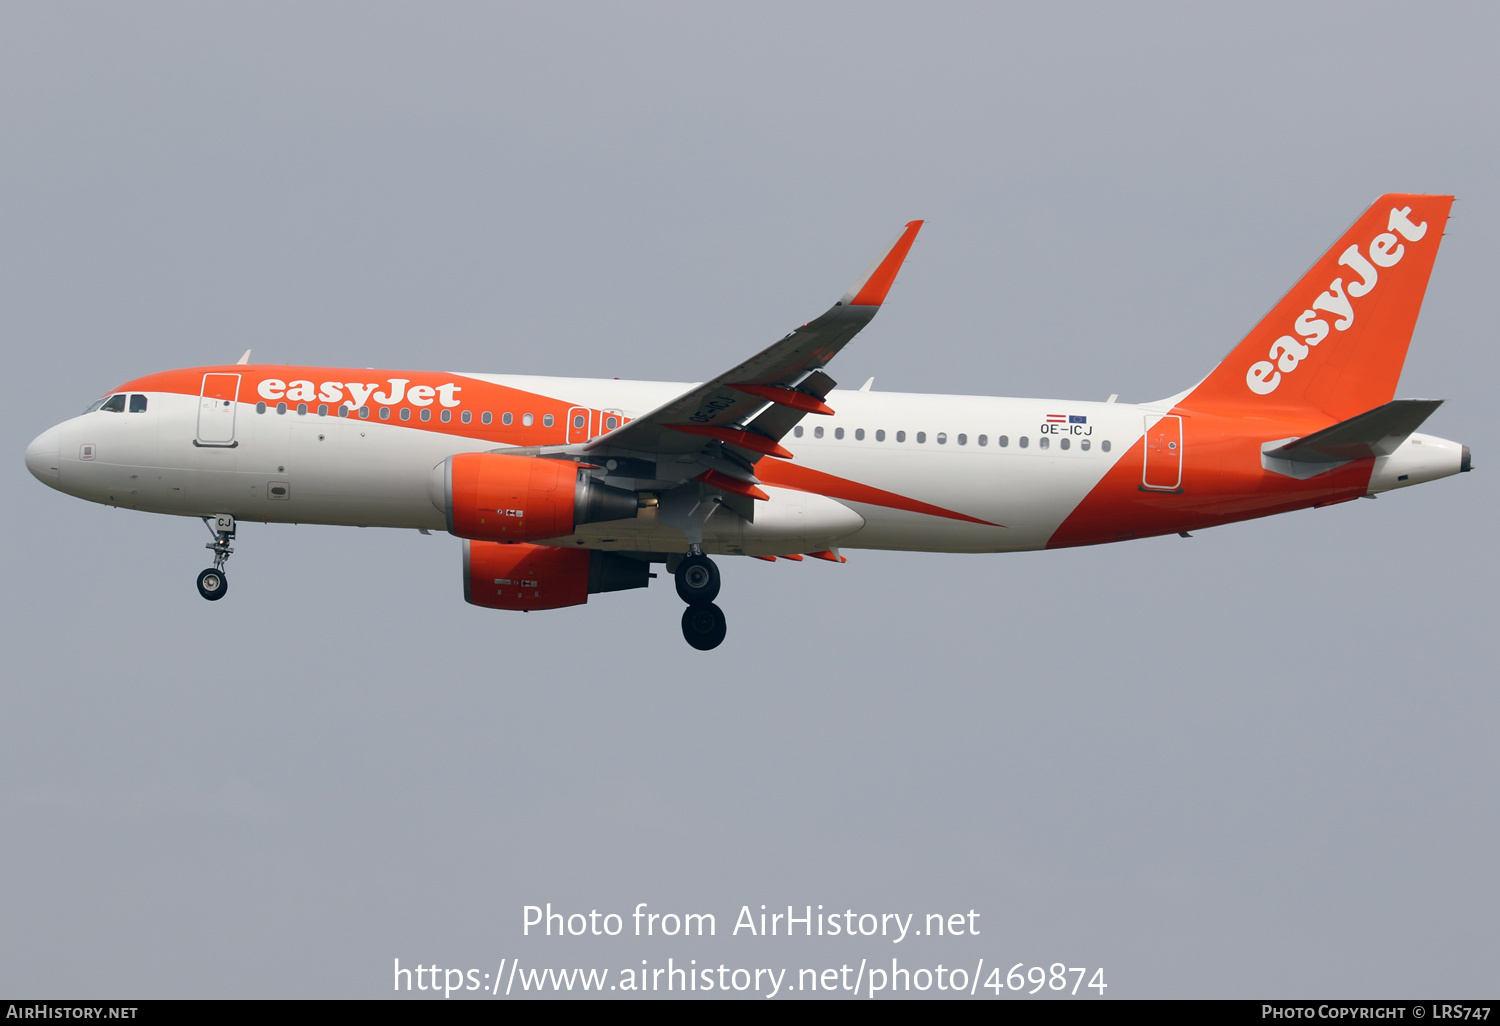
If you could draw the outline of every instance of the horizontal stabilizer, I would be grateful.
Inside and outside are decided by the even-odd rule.
[[[1332,463],[1390,455],[1442,404],[1443,400],[1407,399],[1392,401],[1323,429],[1264,452],[1265,457],[1301,463]]]

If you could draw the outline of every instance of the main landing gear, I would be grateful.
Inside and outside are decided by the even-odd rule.
[[[720,590],[720,575],[716,564],[694,544],[689,555],[681,560],[675,571],[676,590],[687,606],[681,622],[684,638],[692,648],[702,651],[714,649],[723,642],[727,632],[726,620],[723,611],[713,602]]]
[[[206,600],[215,601],[223,597],[228,587],[224,567],[233,550],[229,543],[235,538],[236,528],[234,516],[226,514],[220,514],[213,517],[203,517],[204,522],[214,537],[214,541],[204,546],[214,552],[214,566],[201,572],[197,579],[197,587],[201,596]]]

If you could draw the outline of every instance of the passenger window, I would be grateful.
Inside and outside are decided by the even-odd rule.
[[[129,402],[129,412],[134,413],[145,412],[147,409],[147,397],[142,394],[131,394]]]
[[[390,408],[385,406],[380,407],[378,416],[382,420],[388,420],[390,416]]]
[[[554,417],[550,413],[543,416],[543,426],[549,428],[554,425]]]
[[[574,416],[572,423],[573,428],[578,429],[582,429],[585,427],[586,419],[584,415],[580,414]]]
[[[306,415],[308,411],[307,404],[303,403],[299,403],[297,410],[298,415]]]
[[[1029,444],[1029,440],[1027,436],[1021,436],[1019,439],[1018,444],[1020,448],[1027,448]]]
[[[920,444],[925,443],[926,439],[926,433],[920,431],[916,433],[916,442]]]
[[[896,434],[895,439],[898,443],[901,442],[905,442],[906,438],[906,433],[903,431],[897,431]]]
[[[936,440],[937,444],[946,444],[947,436],[945,432],[941,432],[936,435]]]
[[[504,412],[501,417],[501,423],[506,426],[510,426],[513,422],[513,414],[509,412]]]
[[[834,436],[837,439],[842,440],[845,434],[845,430],[841,427],[835,429]]]
[[[338,416],[345,419],[349,413],[349,408],[341,404],[337,409]]]
[[[488,426],[492,421],[492,415],[490,411],[484,411],[481,416],[481,423]],[[529,422],[530,415],[527,416]]]
[[[988,442],[987,435],[982,434],[977,437],[977,444],[982,447],[987,446]]]
[[[468,409],[461,412],[461,421],[465,424],[470,424],[472,417],[472,413]]]
[[[440,412],[440,420],[444,423],[449,423],[451,419],[451,410],[445,409]]]
[[[1068,437],[1064,437],[1060,439],[1060,449],[1066,450],[1070,448],[1070,441]]]
[[[1086,438],[1081,440],[1080,447],[1082,451],[1089,451],[1091,446],[1090,440]]]
[[[326,404],[319,404],[317,411],[317,415],[321,417],[326,417],[328,413],[328,408]]]
[[[111,397],[102,404],[100,409],[105,412],[124,412],[126,399],[126,394],[118,394]]]
[[[1109,440],[1105,440],[1101,442],[1101,448],[1103,452],[1109,452],[1111,448],[1111,444]]]
[[[255,409],[258,414],[264,414],[267,409],[267,404],[263,401],[259,401],[256,405]]]
[[[424,422],[429,421],[431,416],[431,411],[424,407],[420,412],[420,420]]]
[[[803,426],[799,425],[794,428],[794,436],[800,438],[804,436],[804,430]]]
[[[1050,439],[1044,435],[1039,440],[1039,448],[1046,449],[1050,447]]]
[[[522,425],[528,427],[532,426],[534,423],[534,416],[530,413],[525,413],[522,417]],[[488,423],[488,419],[484,422]]]
[[[619,425],[619,418],[611,416],[606,419],[606,430],[615,430]]]
[[[814,428],[814,438],[822,438],[824,435],[824,429],[821,425]]]
[[[399,410],[399,416],[402,421],[409,421],[411,412],[410,408],[404,407]]]
[[[864,440],[865,436],[865,430],[862,428],[855,430],[855,439],[860,441]]]
[[[957,436],[957,442],[959,445],[963,445],[967,444],[967,435],[962,433]]]
[[[885,431],[882,429],[877,429],[875,437],[876,441],[881,442],[885,441],[886,435]]]
[[[359,409],[359,415],[361,419],[367,419],[369,416],[369,410],[368,406],[361,406]]]
[[[278,402],[276,409],[278,414],[283,415],[287,412],[288,407],[286,402]]]
[[[999,447],[1008,447],[1009,441],[1008,436],[1002,435],[997,437],[997,443]]]

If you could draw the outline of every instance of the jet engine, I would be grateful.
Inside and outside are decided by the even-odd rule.
[[[445,512],[449,532],[465,539],[520,542],[567,536],[580,524],[635,518],[638,506],[636,493],[600,483],[574,462],[497,453],[463,453],[452,456],[434,468],[429,490],[434,505]]]
[[[649,563],[617,553],[574,548],[464,540],[463,547],[464,598],[471,604],[492,608],[526,611],[566,607],[586,603],[589,594],[646,587],[650,579]]]

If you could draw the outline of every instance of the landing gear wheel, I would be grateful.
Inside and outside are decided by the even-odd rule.
[[[718,606],[710,602],[688,604],[681,621],[683,636],[690,646],[701,651],[707,651],[715,648],[723,642],[728,631],[725,616]]]
[[[682,600],[690,604],[711,604],[720,592],[720,572],[713,561],[699,552],[684,558],[679,564],[675,573],[676,590]]]
[[[215,601],[223,597],[227,590],[227,578],[222,570],[217,568],[209,568],[199,574],[197,580],[197,587],[201,596],[206,600]]]
[[[221,513],[210,516],[201,517],[215,539],[205,546],[214,554],[214,566],[201,572],[196,580],[200,595],[206,600],[217,601],[227,592],[227,578],[224,572],[224,567],[233,549],[230,545],[236,534],[236,522],[232,514]]]

